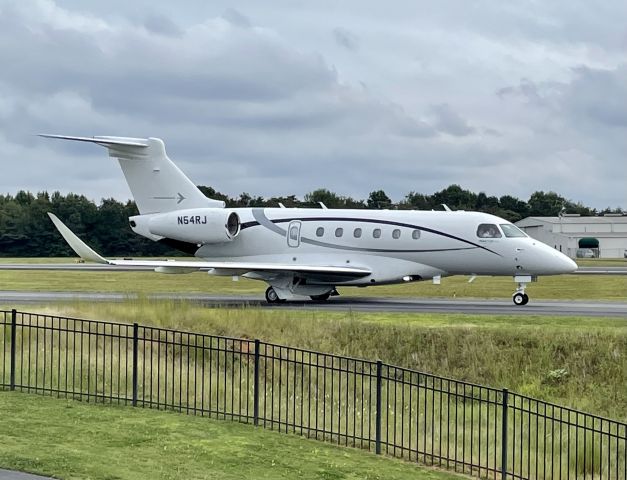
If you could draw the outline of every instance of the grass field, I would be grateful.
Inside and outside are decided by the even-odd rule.
[[[156,274],[152,272],[20,271],[0,271],[0,290],[43,291],[78,291],[123,292],[130,294],[169,293],[174,292],[243,295],[256,295],[262,298],[267,285],[263,282],[244,279],[234,283],[230,277],[216,277],[201,273],[178,275]],[[426,282],[364,288],[339,288],[341,295],[358,296],[378,296],[441,298],[494,298],[509,299],[516,287],[510,277],[479,277],[471,284],[466,277],[457,276],[443,279],[441,286]],[[541,277],[538,282],[529,285],[527,291],[532,299],[579,299],[622,301],[627,300],[627,275],[614,275],[590,276],[564,275],[549,277]]]
[[[460,477],[393,459],[380,457],[360,450],[344,448],[236,423],[152,410],[98,405],[10,392],[0,392],[0,445],[0,467],[50,475],[65,479],[240,479],[244,478],[279,479],[451,479]]]
[[[297,311],[254,309],[205,309],[185,302],[169,301],[151,301],[145,299],[121,304],[74,303],[70,305],[43,307],[25,307],[25,310],[96,319],[129,322],[235,337],[258,338],[266,341],[324,352],[367,359],[380,359],[387,363],[457,379],[500,388],[506,387],[519,393],[617,419],[627,419],[627,323],[621,319],[566,317],[497,316],[454,314],[382,314],[378,313]],[[564,373],[556,379],[554,373],[563,369]]]

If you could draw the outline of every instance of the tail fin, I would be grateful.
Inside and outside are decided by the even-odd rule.
[[[155,138],[142,139],[134,138],[101,136],[95,137],[79,137],[42,134],[41,137],[54,138],[94,143],[106,147],[110,157],[117,158],[124,174],[129,187],[141,214],[157,213],[183,209],[207,207],[221,208],[225,206],[224,202],[207,198],[194,184],[167,156],[164,143],[161,139]]]

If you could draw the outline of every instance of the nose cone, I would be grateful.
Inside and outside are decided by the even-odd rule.
[[[560,273],[565,274],[574,272],[579,268],[575,261],[560,252],[555,252],[559,254],[557,261],[559,264]]]
[[[544,274],[555,275],[572,273],[577,270],[578,266],[572,259],[560,252],[544,244],[538,244],[541,250],[542,265],[541,269],[544,270]]]

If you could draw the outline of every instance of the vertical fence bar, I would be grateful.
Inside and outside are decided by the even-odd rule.
[[[382,362],[377,360],[376,377],[376,406],[375,429],[375,454],[381,454],[381,427],[382,389]]]
[[[132,359],[133,363],[132,368],[132,406],[137,406],[138,388],[138,327],[139,329],[138,323],[133,323],[133,354]]]
[[[254,356],[254,363],[253,396],[253,413],[254,425],[258,425],[259,421],[259,371],[260,349],[260,341],[256,338],[254,342],[255,347]]]
[[[507,448],[508,426],[508,389],[502,389],[502,426],[501,465],[501,476],[502,480],[506,480],[507,476]]]
[[[16,343],[17,313],[15,309],[12,309],[11,316],[11,336],[10,359],[10,390],[13,391],[15,390],[15,383],[16,361]]]

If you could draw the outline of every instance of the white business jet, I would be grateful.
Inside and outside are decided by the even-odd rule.
[[[130,227],[138,234],[198,257],[198,261],[117,260],[104,258],[85,244],[54,215],[49,214],[56,227],[77,254],[85,260],[117,266],[150,267],[161,273],[187,273],[202,270],[214,275],[240,276],[265,281],[268,285],[265,296],[270,304],[301,297],[323,302],[336,293],[337,286],[363,287],[433,279],[437,283],[442,277],[456,275],[512,276],[517,286],[512,298],[515,305],[526,305],[529,299],[524,287],[538,276],[573,273],[578,267],[569,257],[529,237],[510,222],[490,214],[460,211],[416,211],[280,208],[226,208],[224,202],[207,198],[167,156],[164,142],[158,138],[84,137],[40,135],[46,137],[94,143],[106,147],[110,156],[118,159],[140,214],[129,218]]]

